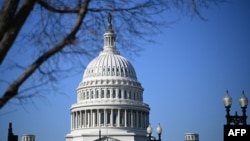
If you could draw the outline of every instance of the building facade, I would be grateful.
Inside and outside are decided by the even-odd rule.
[[[185,133],[185,141],[199,141],[199,134],[195,133]]]
[[[100,54],[89,63],[84,72],[82,80],[77,88],[77,102],[71,106],[70,110],[71,114],[71,127],[70,132],[66,136],[66,141],[91,141],[98,140],[121,141],[146,141],[146,129],[149,123],[149,112],[150,110],[149,105],[143,102],[143,88],[137,78],[135,70],[131,63],[127,59],[120,55],[120,54],[116,47],[116,36],[112,28],[112,18],[109,14],[108,23],[108,28],[104,35],[104,46]]]
[[[35,135],[31,134],[26,134],[22,135],[22,141],[35,141]]]

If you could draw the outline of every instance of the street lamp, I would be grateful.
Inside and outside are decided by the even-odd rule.
[[[156,130],[158,134],[158,138],[160,138],[158,140],[154,138],[152,140],[152,136],[151,136],[153,131],[151,126],[149,123],[149,126],[147,128],[147,132],[149,136],[149,141],[161,141],[161,137],[162,129],[159,123],[158,128],[157,126]]]
[[[247,124],[246,122],[247,118],[246,113],[246,109],[248,104],[248,100],[244,93],[244,91],[243,91],[240,99],[239,100],[240,107],[242,108],[242,116],[239,116],[236,111],[235,115],[230,115],[230,110],[232,103],[232,99],[229,94],[227,90],[226,92],[226,96],[223,98],[223,102],[226,109],[226,113],[227,125],[231,125],[229,124],[234,123],[235,125],[239,125],[241,123],[242,125],[246,125]]]

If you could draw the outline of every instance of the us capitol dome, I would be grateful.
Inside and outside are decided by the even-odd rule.
[[[97,141],[101,140],[118,141],[146,141],[146,129],[149,124],[149,112],[150,110],[149,105],[143,102],[143,88],[137,78],[135,70],[131,63],[127,59],[120,55],[120,54],[116,47],[115,42],[116,36],[112,28],[112,18],[109,14],[108,21],[108,28],[104,35],[104,46],[100,54],[89,63],[84,72],[82,80],[77,88],[77,102],[71,106],[70,110],[71,114],[71,123],[70,132],[66,136],[66,141]]]

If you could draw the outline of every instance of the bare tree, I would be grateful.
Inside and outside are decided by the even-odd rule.
[[[6,90],[0,91],[3,92],[0,98],[0,109],[10,100],[14,98],[21,99],[33,96],[42,93],[42,89],[46,89],[50,86],[54,90],[58,81],[68,76],[69,71],[71,75],[76,69],[78,65],[84,66],[82,59],[84,57],[91,57],[102,49],[101,37],[106,27],[107,21],[107,13],[111,12],[114,18],[114,27],[118,37],[119,49],[130,54],[137,53],[144,48],[139,47],[136,41],[139,40],[150,41],[150,35],[153,33],[160,33],[161,29],[167,26],[165,17],[160,17],[170,9],[174,9],[179,10],[188,15],[195,16],[203,20],[205,20],[200,13],[200,8],[209,8],[209,6],[222,3],[225,0],[188,0],[184,1],[176,0],[143,0],[139,1],[129,0],[107,0],[103,1],[99,0],[74,0],[70,1],[58,0],[4,0],[1,2],[0,21],[0,72],[1,73],[0,84],[6,86]],[[4,76],[8,71],[12,71],[13,76]]]

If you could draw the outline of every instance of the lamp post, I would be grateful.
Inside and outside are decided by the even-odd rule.
[[[149,126],[147,128],[147,132],[149,136],[147,137],[149,137],[149,141],[161,141],[161,137],[162,129],[159,123],[158,127],[156,128],[157,134],[158,132],[158,137],[159,139],[158,140],[154,138],[152,140],[152,136],[151,136],[153,131],[151,126],[149,123]]]
[[[229,124],[234,123],[234,125],[240,125],[238,124],[247,125],[247,118],[246,111],[248,103],[248,100],[244,93],[244,91],[243,91],[240,99],[239,100],[240,107],[242,108],[242,114],[243,115],[239,116],[236,111],[235,115],[230,115],[230,110],[232,103],[232,99],[229,94],[227,90],[226,92],[226,96],[223,98],[223,102],[226,109],[226,113],[227,125],[231,125]]]

